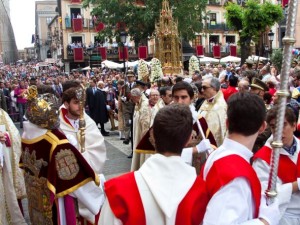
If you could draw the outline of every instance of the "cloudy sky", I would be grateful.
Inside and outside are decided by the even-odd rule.
[[[29,47],[33,46],[31,43],[31,38],[35,31],[34,32],[35,24],[35,0],[10,0],[11,21],[13,26],[15,36],[18,49],[24,49],[25,47]]]

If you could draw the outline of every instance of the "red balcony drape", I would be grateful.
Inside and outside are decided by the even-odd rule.
[[[147,46],[140,46],[138,49],[138,55],[139,59],[146,59],[148,56],[147,50]]]
[[[83,62],[84,60],[84,53],[83,48],[74,48],[73,51],[74,58],[74,62]]]
[[[83,27],[82,18],[74,18],[73,20],[72,18],[73,32],[79,32],[83,31]]]
[[[101,22],[99,22],[95,27],[96,32],[99,32],[105,29],[105,24]]]
[[[100,56],[101,54],[102,61],[106,60],[107,58],[106,48],[104,47],[99,47],[98,49]]]
[[[83,1],[81,0],[71,0],[71,3],[81,3]]]
[[[198,45],[197,47],[196,45],[196,55],[199,56],[203,56],[204,54],[204,50],[202,45]]]
[[[221,58],[221,54],[220,47],[219,45],[215,45],[214,47],[213,45],[213,54],[214,58]]]
[[[128,47],[124,47],[123,49],[123,47],[119,47],[119,59],[120,61],[124,61],[123,54],[123,50],[124,48],[124,52],[125,60],[128,60]]]
[[[237,47],[233,45],[231,45],[230,48],[230,55],[236,57],[237,55]]]

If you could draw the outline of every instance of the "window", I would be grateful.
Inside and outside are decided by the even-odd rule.
[[[209,14],[210,20],[210,25],[216,25],[217,19],[217,14],[215,13],[211,13]]]
[[[202,39],[201,35],[197,35],[196,37],[192,42],[192,46],[195,47],[202,44],[201,37]]]
[[[52,17],[47,17],[46,19],[46,23],[49,24],[50,24],[51,20],[52,22]]]
[[[70,8],[70,14],[72,19],[75,18],[77,18],[78,15],[81,15],[81,9],[79,8]]]

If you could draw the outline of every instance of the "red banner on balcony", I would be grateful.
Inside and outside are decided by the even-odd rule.
[[[126,61],[127,59],[128,61],[128,47],[119,47],[119,59],[120,61],[124,61],[124,57]],[[124,49],[124,53],[123,51]]]
[[[81,0],[71,0],[71,3],[81,3],[83,1]]]
[[[287,4],[288,6],[289,1],[290,0],[282,0],[282,7],[286,7]]]
[[[74,62],[83,62],[84,60],[84,55],[83,48],[74,48],[73,51],[74,58]]]
[[[75,18],[73,19],[72,20],[73,32],[79,32],[83,31],[83,27],[82,18]]]
[[[197,47],[196,45],[196,55],[199,56],[203,56],[204,54],[204,50],[202,45],[198,45]]]
[[[124,22],[119,22],[116,24],[116,28],[119,30],[125,30],[126,28],[126,23]]]
[[[214,58],[221,58],[221,54],[220,47],[219,45],[215,45],[214,47],[213,45],[213,54]]]
[[[99,22],[95,27],[96,32],[99,32],[105,29],[105,24],[101,22]]]
[[[138,49],[138,55],[139,59],[146,59],[148,56],[147,50],[147,46],[140,46]]]
[[[99,47],[98,50],[99,54],[101,55],[102,61],[106,60],[107,59],[107,55],[106,48],[104,47]]]
[[[230,48],[230,55],[236,57],[237,55],[237,46],[233,45],[231,45]]]

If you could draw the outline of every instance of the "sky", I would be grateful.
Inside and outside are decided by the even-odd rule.
[[[30,47],[34,45],[31,42],[32,34],[36,33],[35,32],[35,0],[10,0],[10,10],[11,20],[18,49],[23,49],[26,47]]]

